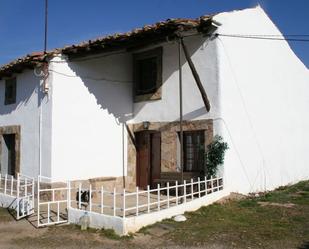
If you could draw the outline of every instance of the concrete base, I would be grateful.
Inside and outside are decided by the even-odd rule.
[[[129,233],[134,233],[141,229],[142,227],[147,226],[166,219],[171,218],[176,215],[183,214],[186,212],[194,211],[200,208],[200,207],[209,205],[230,194],[227,190],[222,190],[185,203],[165,209],[145,214],[142,214],[138,216],[122,218],[121,217],[113,216],[106,215],[93,212],[88,212],[90,219],[90,227],[94,228],[98,228],[113,229],[117,234],[121,235],[125,235]],[[71,207],[68,211],[68,218],[69,222],[75,224],[79,224],[79,219],[83,216],[85,211],[76,209]]]
[[[17,205],[17,198],[15,197],[10,196],[6,195],[5,195],[2,193],[0,193],[0,206],[3,208],[9,208],[16,209]]]

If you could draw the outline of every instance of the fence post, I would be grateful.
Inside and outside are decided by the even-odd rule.
[[[139,212],[139,187],[136,187],[136,216],[138,216]]]
[[[217,191],[219,191],[219,178],[217,176],[216,180],[217,178],[216,182],[217,180]]]
[[[200,177],[198,177],[198,198],[202,197],[201,196],[201,192],[199,191],[201,191],[200,184]]]
[[[1,172],[0,175],[0,191],[1,189],[2,177]]]
[[[104,192],[103,185],[101,187],[101,214],[103,214],[104,206],[104,199],[103,201],[104,196]]]
[[[169,195],[169,182],[167,182],[167,205],[168,209],[170,207],[169,198],[170,200]]]
[[[27,186],[28,182],[27,184],[27,178],[25,178],[25,183],[24,187],[25,185],[25,190],[24,195],[26,198],[28,190]]]
[[[78,202],[78,208],[81,209],[81,189],[82,185],[80,181],[78,189],[78,197],[79,195]]]
[[[37,225],[39,228],[40,224],[40,179],[38,175],[37,182]],[[19,194],[19,187],[18,189],[18,196]],[[19,184],[19,178],[18,180],[18,186]]]
[[[175,190],[177,192],[175,193],[176,195],[176,205],[178,205],[178,181],[177,180],[175,184],[176,184]]]
[[[69,211],[70,206],[71,208],[71,183],[69,180],[67,183],[68,188],[67,191],[67,198],[68,202],[67,205],[68,213]],[[58,207],[59,210],[59,205]],[[57,203],[59,204],[59,202]]]
[[[32,197],[34,201],[35,190],[34,192],[35,182],[33,177],[32,182]]]
[[[183,184],[184,192],[183,190],[184,196],[184,203],[186,203],[186,179],[185,181],[184,179]]]
[[[16,185],[17,190],[16,188],[17,192],[16,194],[17,200],[17,219],[19,219],[19,213],[20,209],[19,200],[19,174],[17,174],[17,187]]]
[[[89,189],[89,210],[91,213],[92,209],[92,184],[90,184]]]
[[[9,195],[13,196],[13,190],[14,178],[15,177],[11,176],[11,194]]]
[[[194,192],[193,184],[194,186],[193,182],[193,178],[191,178],[191,200],[195,199],[194,198],[194,197],[193,190]]]
[[[150,213],[150,187],[151,186],[147,185],[147,212]]]
[[[5,174],[5,178],[4,189],[4,193],[6,196],[7,184],[7,174]]]
[[[157,187],[157,201],[158,203],[157,202],[158,211],[160,211],[160,184],[158,184]]]
[[[213,177],[211,175],[211,193],[215,192],[213,190]]]
[[[48,202],[47,209],[47,224],[51,223],[50,222],[50,202]]]
[[[126,196],[126,192],[124,187],[123,192],[123,218],[125,218],[126,208],[126,198],[125,200]]]
[[[205,195],[207,195],[207,177],[205,175],[204,179],[205,183]]]
[[[113,215],[116,216],[116,190],[114,187],[113,196]]]

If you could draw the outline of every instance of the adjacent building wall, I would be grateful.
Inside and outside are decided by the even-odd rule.
[[[53,111],[52,176],[53,180],[84,179],[102,177],[120,177],[126,173],[127,136],[124,124],[132,116],[132,80],[131,57],[126,53],[116,55],[90,59],[84,57],[80,60],[66,62],[65,58],[57,57],[52,60],[50,66],[52,81]]]
[[[222,105],[222,115],[213,122],[221,126],[222,132],[230,147],[225,160],[225,168],[226,184],[232,191],[247,192],[267,190],[296,181],[309,178],[309,169],[307,159],[309,144],[309,118],[308,114],[309,98],[309,77],[308,70],[293,52],[286,41],[274,41],[257,39],[237,38],[219,36],[216,40],[218,44],[218,53],[220,73],[219,81]],[[222,34],[271,35],[282,35],[260,7],[256,8],[219,14],[214,19],[223,24],[217,32]]]
[[[48,95],[43,95],[40,89],[41,78],[34,75],[33,70],[26,70],[21,73],[16,75],[17,80],[16,91],[16,104],[4,105],[5,91],[5,80],[0,80],[0,127],[12,126],[16,127],[20,126],[20,173],[33,177],[37,177],[40,172],[40,160],[43,166],[41,173],[47,176],[50,176],[51,156],[50,148],[51,146],[51,101]],[[41,153],[40,151],[40,131],[41,133],[42,142]],[[40,118],[41,120],[41,129],[40,126]]]

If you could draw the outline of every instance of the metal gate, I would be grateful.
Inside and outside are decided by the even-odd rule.
[[[16,216],[17,220],[21,219],[30,215],[34,213],[34,197],[35,183],[33,178],[31,178],[24,176],[18,175],[17,178],[17,186],[16,191],[17,189],[16,202],[17,202],[16,209]]]
[[[49,178],[40,176],[38,177],[37,198],[37,227],[49,226],[50,225],[59,224],[68,222],[68,208],[70,201],[70,184],[68,183],[51,182]]]

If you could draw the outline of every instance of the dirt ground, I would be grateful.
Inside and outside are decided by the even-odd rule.
[[[175,222],[171,220],[166,220],[149,227],[143,228],[139,233],[125,237],[119,237],[110,230],[96,230],[80,231],[79,227],[71,225],[63,225],[37,229],[26,220],[16,222],[6,209],[0,209],[0,249],[40,249],[61,248],[68,249],[135,248],[169,248],[174,249],[190,248],[223,249],[230,248],[253,249],[263,248],[278,249],[309,249],[309,180],[292,186],[281,188],[275,191],[255,197],[243,197],[239,198],[234,196],[231,200],[225,200],[207,207],[202,208],[195,212],[185,214],[187,221],[183,222]]]

